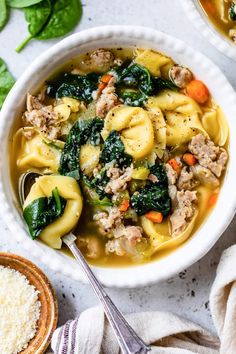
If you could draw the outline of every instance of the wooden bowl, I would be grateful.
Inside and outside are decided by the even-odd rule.
[[[24,350],[19,353],[21,354],[43,354],[49,345],[51,340],[52,335],[57,326],[58,316],[58,309],[57,300],[53,289],[48,279],[44,273],[36,266],[30,261],[20,256],[14,254],[8,253],[0,252],[0,265],[14,269],[25,275],[31,285],[33,285],[39,292],[38,298],[41,303],[40,316],[38,323],[37,331],[35,336],[29,343],[28,347]]]

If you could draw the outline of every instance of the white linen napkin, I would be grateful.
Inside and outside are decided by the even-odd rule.
[[[236,348],[236,244],[223,252],[217,271],[216,278],[212,287],[210,297],[210,307],[213,319],[219,338],[214,336],[204,329],[197,325],[185,319],[168,312],[146,312],[134,314],[126,316],[127,320],[142,339],[153,348],[151,353],[156,354],[236,354]],[[84,311],[79,317],[72,321],[68,321],[65,325],[55,331],[53,336],[51,345],[55,354],[120,354],[119,347],[108,322],[105,317],[101,306]]]

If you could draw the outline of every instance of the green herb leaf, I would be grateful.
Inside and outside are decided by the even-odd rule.
[[[8,0],[6,1],[8,6],[14,8],[23,8],[31,6],[35,4],[37,4],[41,2],[43,0]]]
[[[125,167],[129,166],[132,162],[132,156],[126,153],[125,150],[124,145],[120,138],[119,133],[116,131],[112,131],[107,138],[104,143],[103,149],[101,154],[100,161],[105,164],[114,161],[117,166],[121,167]]]
[[[49,96],[58,98],[65,97],[69,97],[81,100],[88,102],[92,101],[92,95],[93,91],[97,89],[98,84],[99,80],[99,75],[95,73],[91,73],[86,75],[76,75],[68,73],[64,73],[59,76],[53,81],[48,84],[47,93]]]
[[[6,97],[8,93],[12,87],[14,85],[15,81],[13,77],[8,70],[4,62],[0,57],[0,108],[1,108]]]
[[[154,183],[150,181],[146,186],[133,194],[131,198],[131,204],[134,209],[138,215],[142,215],[150,211],[156,211],[161,212],[164,216],[168,215],[171,210],[171,202],[168,191],[168,182],[166,172],[162,164],[157,164],[149,168],[150,172],[154,174],[158,178],[158,182]]]
[[[51,15],[49,20],[46,25],[42,30],[37,36],[37,39],[45,40],[59,37],[63,36],[73,30],[73,28],[77,25],[81,18],[82,14],[82,6],[80,0],[58,0],[53,2],[54,3]]]
[[[47,22],[50,16],[52,10],[52,6],[50,0],[43,0],[38,4],[25,8],[24,11],[26,21],[29,23],[28,28],[28,30],[30,34],[15,51],[19,52],[26,46],[28,42],[32,39],[41,31],[43,27]]]
[[[93,145],[99,145],[101,142],[101,138],[100,133],[103,127],[103,121],[98,118],[87,120],[81,120],[76,122],[70,131],[64,148],[61,155],[59,171],[60,174],[70,176],[78,180],[80,179],[80,168],[79,161],[80,147],[86,143],[90,143]]]
[[[169,89],[175,91],[179,90],[179,88],[170,80],[159,77],[155,77],[154,79],[153,77],[153,94],[157,94],[160,91],[164,89]]]
[[[57,187],[52,192],[52,197],[42,197],[34,200],[25,208],[23,212],[23,216],[28,226],[31,237],[34,239],[39,236],[42,231],[46,227],[54,221],[63,214],[66,204],[66,200],[60,196]]]
[[[236,21],[236,5],[232,0],[229,10],[229,19],[232,21]]]
[[[8,18],[8,11],[7,9],[5,0],[0,0],[0,32],[3,27],[4,27],[7,22]]]

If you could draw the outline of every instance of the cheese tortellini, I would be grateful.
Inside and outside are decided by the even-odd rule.
[[[172,59],[160,53],[153,51],[149,49],[145,50],[136,49],[136,56],[134,61],[138,64],[142,65],[142,66],[146,67],[153,76],[160,76],[162,73],[165,77],[165,73],[167,73],[169,69],[169,68],[173,66],[173,62]]]
[[[194,100],[187,96],[183,94],[168,90],[165,90],[155,97],[149,99],[146,104],[146,108],[153,111],[156,106],[156,111],[161,110],[165,118],[166,122],[166,146],[174,146],[184,144],[188,142],[193,136],[200,132],[206,135],[208,135],[202,125],[200,118],[202,111],[198,104]]]
[[[223,112],[220,108],[219,106],[214,105],[213,107],[206,110],[202,117],[202,124],[204,128],[208,133],[211,139],[212,140],[213,140],[216,145],[224,146],[226,144],[228,137],[228,126]]]
[[[74,178],[59,175],[55,176],[51,175],[44,175],[46,176],[39,177],[31,188],[30,192],[27,197],[24,203],[23,209],[25,209],[30,203],[39,198],[44,197],[50,197],[54,189],[57,188],[60,196],[66,199],[66,205],[63,213],[60,217],[50,224],[41,232],[39,236],[41,240],[49,246],[56,249],[60,249],[62,244],[61,237],[72,230],[77,224],[79,220],[81,214],[83,202],[81,192],[77,182]]]
[[[59,141],[60,147],[53,144],[51,143],[47,143],[38,132],[34,130],[34,128],[27,127],[25,128],[20,128],[16,133],[13,138],[13,152],[17,162],[16,162],[19,169],[22,170],[35,168],[40,170],[45,173],[56,173],[58,169],[61,153],[60,146],[62,149],[65,143]]]
[[[143,108],[138,107],[134,107],[119,105],[110,110],[105,119],[104,128],[102,132],[103,139],[106,139],[111,131],[115,130],[120,132],[122,141],[125,147],[125,151],[132,156],[136,160],[140,159],[148,155],[152,150],[154,146],[154,131],[152,123],[148,114]]]

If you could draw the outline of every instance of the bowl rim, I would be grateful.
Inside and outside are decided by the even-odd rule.
[[[167,279],[193,264],[207,253],[219,238],[231,221],[236,211],[236,189],[232,190],[231,186],[236,177],[236,172],[233,168],[236,164],[236,155],[231,155],[224,183],[221,189],[218,203],[207,220],[190,240],[164,258],[141,265],[123,268],[114,268],[92,267],[101,282],[108,287],[116,287],[133,288],[155,283]],[[52,57],[64,51],[89,42],[115,38],[119,40],[130,38],[134,41],[140,40],[153,43],[153,47],[163,44],[183,57],[188,57],[189,61],[200,67],[208,76],[207,84],[211,84],[212,90],[220,86],[220,96],[230,107],[230,115],[228,119],[229,124],[236,128],[233,118],[236,114],[236,95],[233,88],[219,68],[209,59],[204,55],[190,47],[180,40],[158,31],[144,27],[136,26],[104,26],[88,29],[72,35],[61,41],[42,54],[29,66],[13,87],[5,101],[0,114],[0,141],[4,140],[4,131],[7,123],[8,113],[18,96],[22,95],[22,91],[25,84],[30,81],[36,70],[41,71]],[[8,200],[6,190],[10,184],[4,178],[4,167],[9,169],[9,160],[7,167],[4,163],[3,154],[0,154],[0,214],[17,241],[21,242],[24,248],[48,267],[81,282],[87,282],[81,270],[76,268],[75,261],[63,258],[61,254],[36,241],[32,241],[27,235],[22,223],[16,220],[15,210],[11,210],[11,205]],[[221,205],[224,201],[223,194],[227,197],[227,206],[224,210],[224,218],[219,218],[222,212]],[[230,139],[230,151],[236,151],[236,139]],[[211,83],[214,78],[214,87]],[[53,260],[52,253],[55,257]]]
[[[188,18],[194,25],[198,32],[202,33],[209,42],[218,50],[231,59],[236,60],[236,44],[231,43],[230,40],[228,40],[217,30],[204,13],[202,9],[200,8],[200,4],[196,3],[196,0],[181,0],[181,4]]]

